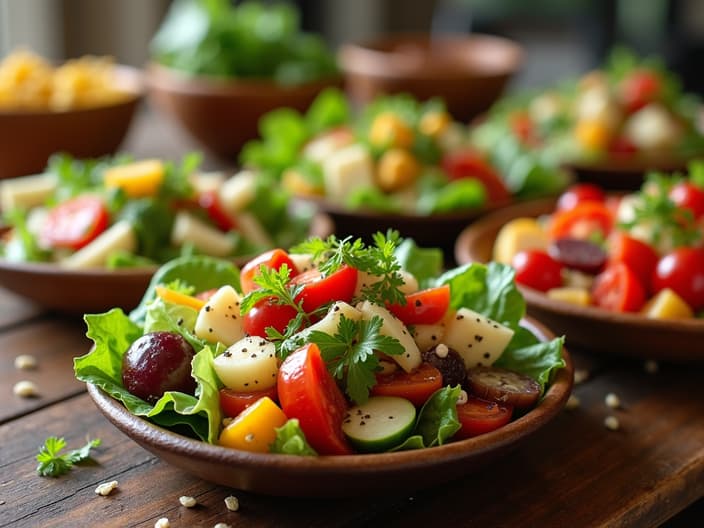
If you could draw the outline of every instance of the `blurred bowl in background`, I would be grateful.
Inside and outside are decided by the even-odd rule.
[[[259,135],[258,122],[264,114],[278,107],[288,107],[304,112],[320,91],[330,86],[341,86],[341,78],[330,78],[300,85],[285,86],[266,79],[226,79],[192,76],[152,63],[147,68],[147,82],[150,100],[163,112],[170,115],[200,143],[214,153],[227,160],[235,160],[242,146]]]
[[[118,103],[63,111],[0,110],[0,178],[20,176],[40,172],[46,167],[48,158],[56,152],[65,152],[80,158],[94,158],[114,153],[122,142],[128,130],[136,109],[144,93],[141,70],[119,64],[115,69],[116,86],[130,95]]]
[[[508,82],[521,66],[523,54],[521,47],[513,41],[500,37],[485,35],[461,35],[399,34],[385,36],[367,42],[348,44],[342,47],[339,56],[340,66],[345,75],[346,87],[351,98],[358,104],[366,104],[378,95],[405,92],[423,100],[433,97],[443,97],[449,111],[456,119],[467,122],[489,108],[500,96]]]
[[[628,158],[624,159],[614,158],[592,163],[580,162],[568,162],[564,166],[575,174],[577,181],[593,183],[607,190],[622,191],[632,191],[640,189],[648,172],[653,171],[669,173],[680,172],[686,172],[687,164],[691,159],[669,155],[654,155],[648,157]]]

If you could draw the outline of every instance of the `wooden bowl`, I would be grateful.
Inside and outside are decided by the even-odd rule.
[[[201,144],[224,159],[235,160],[241,148],[247,141],[257,138],[259,134],[258,124],[261,116],[278,107],[288,107],[304,112],[320,91],[329,86],[341,86],[341,78],[331,78],[301,85],[285,86],[263,79],[222,79],[199,76],[191,76],[153,63],[148,66],[146,77],[150,100],[163,112],[170,115]]]
[[[98,157],[114,153],[124,139],[143,92],[142,75],[139,70],[125,66],[116,66],[116,85],[131,96],[123,101],[114,104],[92,108],[61,111],[0,111],[0,178],[15,177],[40,172],[46,167],[48,158],[56,152],[66,152],[76,157],[83,158]]]
[[[661,320],[649,319],[638,314],[610,312],[596,307],[577,305],[550,299],[542,293],[527,287],[520,287],[528,305],[528,313],[544,322],[557,333],[566,335],[568,345],[587,349],[596,352],[672,361],[704,361],[704,319],[678,319]],[[464,230],[459,237],[455,249],[455,257],[459,263],[476,262],[487,262],[491,259],[494,242],[501,227],[510,220],[520,217],[533,217],[553,212],[555,200],[540,200],[515,205],[487,216]]]
[[[477,437],[423,450],[378,454],[308,457],[288,455],[251,453],[208,444],[173,433],[132,414],[119,403],[94,385],[88,384],[88,392],[100,410],[117,428],[143,447],[163,460],[200,478],[222,485],[248,491],[278,496],[319,497],[345,497],[393,492],[402,493],[429,487],[461,477],[503,455],[544,426],[558,414],[569,396],[572,387],[573,365],[566,349],[563,354],[567,365],[558,372],[555,379],[536,408],[498,430]],[[552,339],[553,335],[537,322],[527,319],[522,322],[542,340]]]
[[[345,75],[346,87],[352,99],[360,105],[367,103],[380,94],[409,93],[422,101],[436,96],[444,99],[449,112],[457,119],[466,122],[489,108],[501,95],[507,83],[520,67],[523,53],[519,45],[507,39],[488,35],[464,35],[394,34],[366,42],[344,45],[339,53],[339,61]]]

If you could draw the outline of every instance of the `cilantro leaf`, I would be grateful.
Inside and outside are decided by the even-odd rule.
[[[63,438],[53,437],[48,437],[40,448],[36,459],[39,463],[36,470],[39,475],[45,477],[58,477],[69,472],[74,465],[86,461],[90,459],[90,450],[100,445],[101,439],[90,440],[86,445],[79,449],[72,450],[64,454],[59,454],[66,447],[66,442]]]

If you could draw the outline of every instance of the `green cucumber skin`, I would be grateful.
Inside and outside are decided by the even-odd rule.
[[[371,398],[364,404],[353,407],[348,410],[348,414],[342,425],[343,432],[352,445],[359,451],[368,453],[385,451],[399,444],[409,436],[414,427],[416,419],[416,410],[411,402],[403,398],[387,396],[377,396]],[[393,419],[388,418],[393,415]]]

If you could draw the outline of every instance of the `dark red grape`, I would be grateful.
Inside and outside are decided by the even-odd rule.
[[[551,243],[548,249],[549,255],[566,267],[591,274],[596,274],[602,270],[605,264],[607,257],[606,253],[601,247],[594,243],[584,240],[569,238],[561,238]]]
[[[467,382],[472,392],[480,398],[514,406],[518,408],[528,408],[533,406],[540,397],[540,385],[533,379],[523,374],[496,367],[478,367],[467,370]]]
[[[466,375],[466,371],[464,362],[459,353],[443,344],[434,347],[426,351],[422,355],[422,359],[439,370],[442,375],[443,381],[443,385],[448,385],[455,386],[464,382]],[[442,350],[438,351],[439,346]]]
[[[123,357],[122,368],[122,379],[124,387],[132,394],[139,397],[148,402],[154,403],[167,391],[178,391],[190,394],[194,393],[197,384],[191,375],[191,362],[195,354],[191,345],[180,334],[169,332],[161,331],[146,334],[134,341]]]

